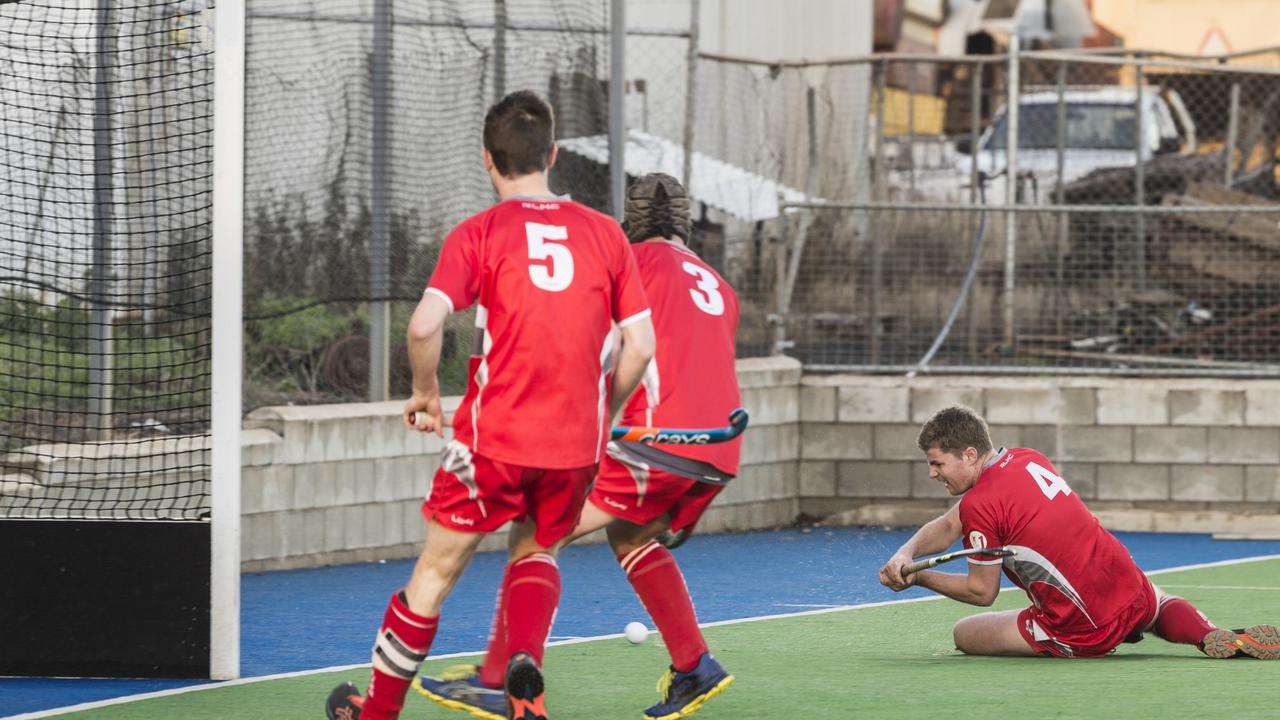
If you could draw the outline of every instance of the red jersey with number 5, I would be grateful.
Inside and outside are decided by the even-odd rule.
[[[476,331],[482,338],[481,354],[472,357],[467,391],[453,419],[454,438],[484,457],[526,467],[550,469],[580,468],[599,462],[608,434],[608,396],[614,321],[621,326],[647,318],[649,310],[628,243],[616,220],[565,198],[541,199],[511,198],[462,222],[447,237],[426,291],[439,295],[457,312],[477,302]]]
[[[1016,448],[997,452],[995,460],[989,463],[974,486],[963,495],[959,509],[966,547],[1014,546],[1018,553],[1003,560],[1005,574],[1031,597],[1033,618],[1051,632],[1080,633],[1106,624],[1139,599],[1146,586],[1142,574],[1121,542],[1105,530],[1045,456],[1032,449]],[[995,564],[1001,559],[974,555],[969,562]]]
[[[742,404],[735,370],[735,336],[739,318],[739,301],[732,287],[692,251],[682,245],[664,240],[653,240],[632,245],[645,291],[652,307],[657,349],[640,386],[625,408],[622,424],[682,428],[725,427],[730,412]],[[707,462],[726,473],[737,475],[741,442],[740,437],[728,442],[704,445],[661,444],[662,451]]]

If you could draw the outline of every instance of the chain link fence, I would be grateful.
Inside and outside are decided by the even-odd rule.
[[[553,190],[612,214],[609,173],[611,0],[249,0],[247,21],[245,310],[246,318],[245,409],[270,404],[350,401],[407,395],[411,377],[402,334],[450,228],[497,200],[480,160],[482,120],[489,105],[509,91],[530,88],[550,100],[556,113],[560,157],[550,177]],[[624,113],[629,153],[639,158],[644,147],[655,148],[679,177],[687,126],[692,4],[678,1],[629,25],[625,38]],[[446,392],[461,393],[472,343],[472,313],[461,313],[449,319],[440,377]],[[630,174],[649,171],[642,161]]]
[[[772,351],[795,355],[815,370],[1280,375],[1280,286],[1269,271],[1280,249],[1276,159],[1280,127],[1280,77],[1271,52],[1210,62],[1144,55],[1031,52],[978,58],[883,56],[823,65],[772,66],[768,82],[734,90],[748,106],[802,108],[809,98],[840,94],[860,99],[862,107],[830,122],[839,128],[871,127],[864,142],[843,153],[820,139],[810,156],[818,169],[801,170],[784,159],[770,169],[785,182],[805,176],[855,179],[863,197],[851,197],[841,184],[815,183],[806,200],[782,201],[784,219],[771,224],[772,252],[761,248],[765,269],[755,298],[772,310]],[[737,148],[765,146],[771,130],[744,127],[720,141]],[[803,158],[805,153],[772,142],[782,158]],[[750,256],[751,242],[739,237],[737,255]],[[724,66],[726,58],[703,58],[705,67]],[[793,143],[805,133],[792,131],[785,136]],[[738,74],[753,66],[739,61]]]

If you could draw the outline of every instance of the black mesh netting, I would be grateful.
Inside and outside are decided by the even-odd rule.
[[[208,511],[208,471],[211,169],[212,125],[212,46],[206,23],[213,2],[180,2],[41,0],[0,6],[0,274],[0,515],[18,517],[196,518]]]

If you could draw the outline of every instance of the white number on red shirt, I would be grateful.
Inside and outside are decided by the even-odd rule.
[[[702,267],[686,260],[681,266],[685,271],[697,278],[696,289],[690,289],[689,291],[695,305],[705,313],[715,316],[723,315],[725,308],[723,296],[718,290],[719,283],[715,276]]]
[[[567,241],[567,231],[566,227],[527,222],[525,226],[528,243],[528,253],[531,261],[544,260],[545,264],[531,263],[528,269],[530,277],[536,287],[552,292],[558,292],[567,289],[572,281],[574,273],[574,261],[568,246],[549,241]]]
[[[1053,500],[1058,494],[1070,495],[1072,491],[1063,478],[1034,462],[1028,462],[1026,469],[1039,486],[1041,490],[1049,500]]]

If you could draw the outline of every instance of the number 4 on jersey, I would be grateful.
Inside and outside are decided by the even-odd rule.
[[[1030,462],[1026,465],[1026,469],[1039,486],[1041,490],[1048,499],[1052,500],[1060,493],[1064,495],[1070,495],[1072,491],[1063,478],[1034,462]]]

